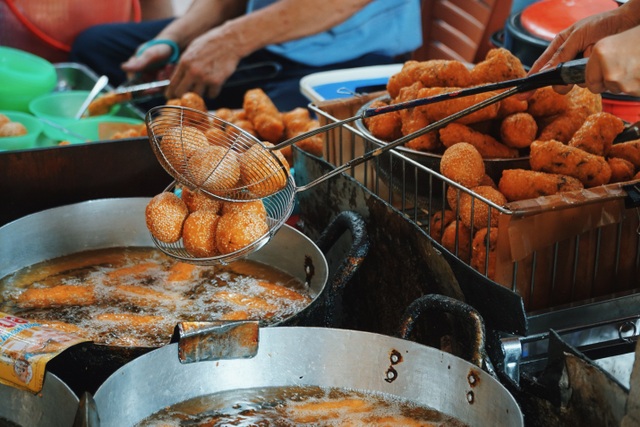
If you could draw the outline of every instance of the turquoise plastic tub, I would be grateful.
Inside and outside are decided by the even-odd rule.
[[[57,76],[54,65],[40,57],[24,51],[0,45],[0,110],[29,112],[29,104],[34,98],[52,91],[57,84]]]
[[[36,144],[36,142],[43,130],[43,125],[40,120],[30,114],[14,111],[0,111],[0,113],[8,117],[10,121],[22,123],[27,129],[27,134],[20,136],[4,137],[0,137],[0,151],[6,151],[28,149],[33,148]]]

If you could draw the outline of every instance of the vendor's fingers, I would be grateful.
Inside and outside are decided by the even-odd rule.
[[[122,70],[129,73],[141,72],[153,66],[153,64],[160,64],[166,62],[172,54],[172,50],[170,46],[163,44],[158,44],[149,47],[139,55],[132,56],[132,57],[121,65]]]

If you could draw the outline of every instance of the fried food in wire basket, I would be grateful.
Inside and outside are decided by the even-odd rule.
[[[180,198],[173,193],[167,192],[163,192],[153,197],[147,206],[145,211],[146,223],[147,227],[153,236],[161,242],[170,243],[178,241],[181,237],[183,224],[187,217],[188,213],[188,208]]]
[[[500,191],[506,198],[510,202],[535,198],[542,196],[547,196],[563,192],[580,190],[584,188],[583,184],[576,178],[566,175],[521,169],[510,169],[502,171],[502,176],[498,184]]]
[[[244,95],[243,108],[246,114],[247,118],[253,125],[259,136],[263,139],[275,144],[281,140],[284,134],[284,124],[280,113],[272,101],[262,89],[257,88],[248,90]]]
[[[621,158],[627,160],[633,164],[636,168],[640,168],[640,139],[638,139],[612,145],[608,153],[610,157]]]
[[[602,112],[589,115],[581,126],[572,137],[568,144],[573,147],[579,148],[592,154],[603,156],[607,155],[612,145],[614,139],[624,128],[624,121],[618,117],[606,112]]]
[[[530,159],[531,168],[536,171],[548,172],[572,176],[580,180],[586,188],[607,184],[611,176],[611,170],[604,157],[592,154],[578,148],[562,144],[561,142],[553,140],[547,141],[541,141],[537,140],[531,144]]]
[[[484,159],[511,158],[516,158],[518,155],[518,150],[501,143],[490,135],[476,131],[468,126],[458,123],[452,123],[439,130],[439,135],[441,143],[448,148],[460,142],[465,142],[473,145]]]
[[[471,144],[464,142],[459,142],[446,149],[442,156],[440,164],[440,172],[448,178],[468,188],[477,187],[485,175],[485,166],[481,155],[477,149]]]

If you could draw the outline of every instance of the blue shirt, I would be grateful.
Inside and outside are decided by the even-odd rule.
[[[347,20],[324,32],[303,38],[282,43],[266,46],[269,51],[294,61],[313,66],[321,66],[355,59],[365,54],[374,53],[390,56],[394,56],[410,52],[419,47],[422,42],[420,4],[420,0],[374,0]],[[247,13],[261,8],[279,0],[247,0]],[[314,2],[309,2],[312,8]]]

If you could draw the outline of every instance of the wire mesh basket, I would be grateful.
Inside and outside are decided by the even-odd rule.
[[[526,311],[536,312],[596,298],[640,290],[640,221],[637,204],[629,204],[630,194],[638,193],[638,182],[611,184],[585,190],[511,203],[501,206],[441,175],[436,168],[395,149],[367,163],[347,172],[375,195],[386,201],[426,232],[438,249],[450,252],[459,265],[477,271],[488,279],[521,295]],[[328,162],[335,165],[345,162],[381,142],[369,138],[360,127],[346,126],[327,135],[325,150]],[[345,101],[327,102],[309,106],[323,121],[337,121],[352,114],[373,97],[358,97]],[[480,214],[486,218],[487,227],[481,230],[476,227],[466,229],[456,216],[447,231],[442,220],[452,202],[459,203],[462,198],[469,198],[472,215]],[[443,243],[445,231],[452,238]]]

